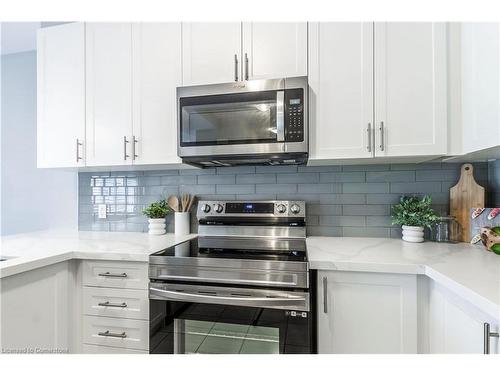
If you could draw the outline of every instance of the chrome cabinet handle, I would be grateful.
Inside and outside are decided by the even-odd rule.
[[[248,55],[249,54],[245,53],[245,80],[249,81],[249,62]]]
[[[483,333],[484,345],[484,354],[490,354],[490,338],[492,337],[496,337],[496,338],[500,337],[500,333],[498,332],[491,332],[489,323],[484,323]]]
[[[106,273],[99,273],[98,276],[108,277],[125,278],[129,276],[126,273],[116,274],[108,272],[104,272]]]
[[[127,145],[129,142],[126,137],[125,135],[123,138],[124,154],[124,161],[125,159],[126,161],[129,156],[127,153]]]
[[[138,154],[136,153],[136,149],[138,142],[137,138],[134,136],[132,136],[132,156],[133,160],[137,160],[135,159],[138,158]]]
[[[79,151],[79,147],[82,146],[83,146],[83,142],[80,142],[78,138],[76,140],[76,160],[77,164],[80,160],[84,159],[80,156]]]
[[[368,123],[367,130],[368,139],[367,144],[367,150],[370,154],[372,151],[372,130],[371,123]]]
[[[120,304],[115,304],[111,303],[108,301],[104,302],[98,303],[98,306],[107,307],[115,307],[126,308],[127,306],[128,305],[124,302]]]
[[[118,333],[113,333],[108,330],[104,332],[98,332],[98,335],[101,336],[108,337],[125,338],[127,337],[126,332]]]
[[[380,131],[380,138],[381,136],[380,143],[380,150],[383,151],[384,151],[385,147],[384,136],[384,123],[385,122],[381,121],[379,129]]]
[[[322,281],[323,283],[323,301],[324,313],[327,314],[328,312],[328,307],[327,309],[328,301],[328,292],[327,285],[328,280],[327,277],[323,277]]]
[[[235,68],[234,73],[234,80],[237,82],[239,80],[238,73],[238,58],[236,53],[234,56],[234,64]]]

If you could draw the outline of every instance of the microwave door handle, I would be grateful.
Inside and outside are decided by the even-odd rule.
[[[277,141],[280,142],[284,142],[285,140],[284,114],[284,91],[277,91],[276,108],[276,119],[277,137]]]

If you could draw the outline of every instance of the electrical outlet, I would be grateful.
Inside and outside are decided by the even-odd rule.
[[[98,218],[101,219],[106,219],[107,215],[107,205],[105,204],[99,204],[98,207]]]

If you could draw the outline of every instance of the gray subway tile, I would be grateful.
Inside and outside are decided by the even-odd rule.
[[[453,170],[422,170],[416,171],[416,181],[458,181],[459,175],[459,170],[455,169]]]
[[[343,227],[342,233],[344,237],[375,237],[388,238],[390,234],[390,228],[364,227]]]
[[[375,215],[389,215],[389,205],[342,205],[342,215],[358,215],[362,216]]]
[[[342,171],[347,172],[368,171],[382,171],[389,170],[390,166],[389,164],[384,165],[380,164],[375,164],[371,165],[348,165],[342,166]]]
[[[368,194],[379,193],[389,193],[389,183],[344,183],[342,186],[342,193],[364,193]]]
[[[277,199],[280,200],[302,201],[304,201],[308,203],[320,203],[319,194],[294,193],[278,193],[277,195]]]
[[[161,185],[172,185],[191,184],[196,184],[196,177],[194,176],[174,175],[171,175],[167,176],[162,176],[161,179]]]
[[[419,193],[425,193],[441,192],[441,182],[415,182],[411,183],[401,182],[397,182],[395,183],[391,183],[390,188],[391,193],[400,193],[404,194]]]
[[[338,205],[315,204],[307,204],[306,202],[306,210],[307,214],[312,215],[341,215],[342,213],[342,206]]]
[[[401,195],[402,194],[367,194],[366,197],[366,203],[369,204],[395,204],[399,203]]]
[[[194,194],[194,195],[207,194],[215,194],[216,189],[214,185],[180,185],[179,187],[179,191],[183,193]]]
[[[415,171],[382,171],[380,172],[367,172],[366,177],[366,182],[411,182],[415,181]]]
[[[253,166],[239,166],[237,167],[225,167],[217,168],[217,174],[233,174],[237,175],[246,174],[254,174],[255,172],[255,167]]]
[[[277,194],[284,193],[293,193],[297,192],[297,185],[293,184],[258,184],[256,185],[255,185],[257,194],[258,193],[271,193],[273,192]]]
[[[269,192],[271,193],[261,193],[241,194],[237,194],[235,198],[237,200],[248,201],[269,200],[276,200],[276,193]]]
[[[333,184],[319,183],[317,184],[299,184],[298,187],[298,192],[301,193],[337,193],[341,192],[341,185],[332,183]]]
[[[274,174],[265,174],[259,173],[261,174],[247,174],[237,175],[236,178],[236,183],[239,184],[264,184],[271,183],[275,184],[276,182],[276,175]]]
[[[214,168],[204,168],[206,169],[198,168],[194,168],[186,167],[186,169],[180,169],[179,172],[180,175],[199,175],[216,174],[216,169]]]
[[[284,173],[282,174],[277,174],[277,183],[318,183],[320,179],[318,173],[294,173],[290,174],[288,173]]]
[[[210,184],[227,185],[231,184],[234,185],[236,181],[236,179],[234,175],[201,175],[197,177],[198,184]]]
[[[303,172],[307,173],[316,172],[339,172],[343,169],[342,168],[341,166],[298,166],[298,173]]]
[[[319,194],[320,203],[329,204],[363,204],[367,201],[364,194]]]
[[[331,216],[325,215],[320,217],[320,225],[325,226],[333,226],[337,227],[352,226],[361,226],[359,227],[365,226],[365,217],[355,216]]]
[[[315,226],[319,225],[319,218],[321,217],[314,215],[310,216],[307,216],[306,219],[306,224],[309,226]]]
[[[216,189],[217,193],[226,194],[247,194],[254,193],[255,191],[255,186],[253,185],[217,185]]]
[[[391,216],[367,216],[366,219],[366,226],[369,227],[391,227],[393,226],[391,222],[392,219]]]
[[[159,176],[143,176],[139,178],[139,185],[143,186],[160,185],[161,183],[161,177]]]
[[[309,236],[322,236],[341,237],[342,235],[342,227],[317,226],[313,226],[311,227],[307,227],[306,232],[308,237]]]
[[[256,173],[292,173],[297,172],[297,166],[293,165],[288,165],[290,166],[257,166],[256,169]]]
[[[322,183],[327,182],[365,182],[365,172],[329,172],[325,173],[320,173],[320,180]]]
[[[179,174],[179,170],[177,169],[173,169],[169,170],[156,170],[144,171],[144,176],[156,176],[173,175],[177,175]]]
[[[439,163],[432,163],[410,164],[391,164],[390,169],[393,170],[424,170],[437,169],[441,169],[441,163],[437,162]]]

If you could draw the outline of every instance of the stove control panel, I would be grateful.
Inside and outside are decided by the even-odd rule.
[[[197,217],[200,218],[211,216],[237,216],[242,217],[253,216],[276,217],[305,217],[305,201],[199,201],[197,212]]]

